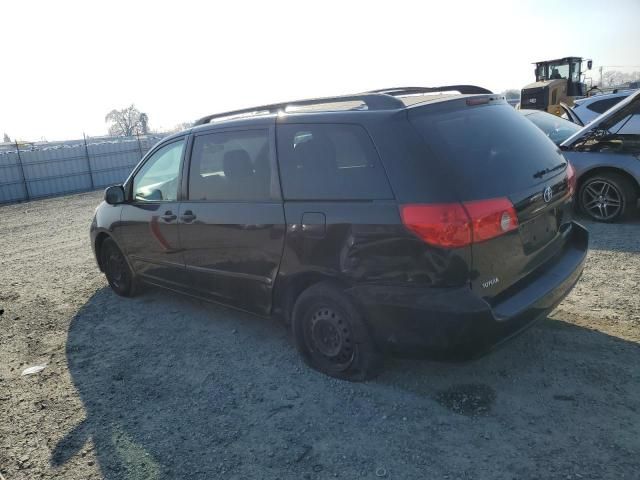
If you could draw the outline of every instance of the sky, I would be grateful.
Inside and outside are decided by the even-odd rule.
[[[352,93],[384,87],[477,84],[498,92],[533,82],[533,61],[576,55],[594,59],[593,77],[599,66],[640,66],[640,0],[568,0],[436,2],[420,1],[251,1],[233,0],[211,1],[54,1],[4,0],[0,9],[0,52],[0,133],[21,140],[59,140],[107,134],[106,113],[133,104],[148,115],[151,128],[160,131],[211,113],[295,99]]]

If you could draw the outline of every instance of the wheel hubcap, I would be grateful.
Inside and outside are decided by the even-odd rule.
[[[116,252],[112,252],[108,258],[107,266],[108,270],[109,278],[111,282],[116,288],[121,288],[125,280],[124,260],[121,255]]]
[[[317,351],[321,356],[335,366],[348,366],[352,360],[354,354],[352,336],[349,324],[342,317],[338,312],[330,308],[321,308],[314,313],[311,318],[309,332],[313,350]]]
[[[604,220],[611,219],[618,215],[622,207],[622,197],[616,186],[606,181],[598,180],[589,183],[585,186],[582,195],[582,203],[586,211],[593,217],[597,219]]]

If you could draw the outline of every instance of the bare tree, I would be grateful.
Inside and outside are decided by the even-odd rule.
[[[11,143],[11,140],[9,136],[5,133],[4,132],[3,142],[7,143]]]
[[[605,87],[621,86],[628,82],[632,82],[640,80],[640,72],[637,71],[633,72],[627,73],[617,70],[606,70],[602,75],[602,86]]]
[[[147,134],[149,129],[148,122],[148,115],[140,112],[133,104],[128,107],[121,110],[114,109],[106,115],[105,122],[110,124],[108,128],[109,134],[115,136],[132,136],[138,134]]]
[[[506,99],[520,99],[521,94],[519,89],[508,89],[504,91],[503,90],[502,95],[504,95]]]
[[[189,129],[193,126],[193,122],[182,122],[178,124],[177,124],[171,129],[168,131],[173,132],[178,132]]]

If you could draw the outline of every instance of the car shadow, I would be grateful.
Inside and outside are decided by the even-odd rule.
[[[278,323],[154,289],[134,299],[119,298],[106,288],[99,290],[73,318],[68,332],[67,357],[70,374],[86,410],[86,418],[57,442],[50,459],[52,466],[58,469],[92,440],[103,477],[116,479],[197,478],[373,478],[395,472],[394,478],[425,478],[424,473],[455,475],[476,472],[474,478],[490,478],[492,469],[513,467],[518,478],[531,467],[539,478],[552,478],[544,474],[609,467],[624,474],[637,459],[630,454],[612,468],[611,459],[637,447],[640,401],[638,378],[640,351],[637,344],[573,325],[553,316],[486,357],[466,364],[449,364],[418,360],[391,359],[380,379],[359,385],[335,380],[310,370],[302,364],[286,332]],[[584,457],[570,451],[584,441],[600,446],[597,454]]]

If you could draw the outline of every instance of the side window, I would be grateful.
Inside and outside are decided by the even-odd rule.
[[[271,158],[268,130],[246,130],[248,131],[222,132],[196,136],[193,145],[189,177],[189,200],[234,201],[266,201],[272,199],[271,191],[272,179]]]
[[[133,180],[133,196],[136,201],[176,201],[177,199],[179,174],[182,154],[185,141],[182,140],[168,144],[157,151],[150,157],[136,174]]]
[[[278,126],[278,154],[283,192],[286,199],[328,200],[337,199],[388,199],[393,198],[386,176],[371,140],[366,131],[358,125],[338,124],[295,124]]]
[[[597,113],[601,114],[624,99],[624,97],[618,97],[616,98],[611,98],[594,102],[587,106],[588,109]]]

